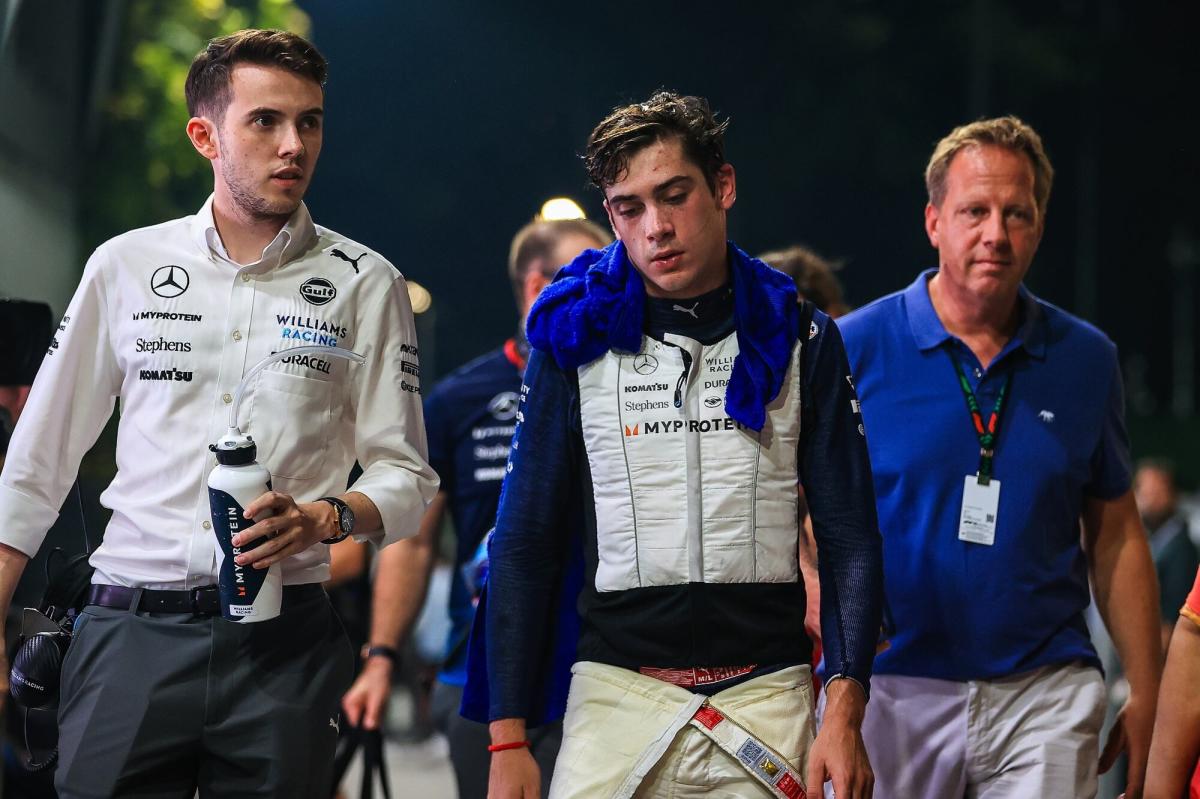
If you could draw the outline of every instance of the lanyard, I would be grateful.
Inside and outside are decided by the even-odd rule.
[[[958,375],[960,387],[965,398],[974,428],[980,442],[980,460],[977,476],[979,485],[988,486],[992,476],[993,461],[999,432],[1000,419],[1012,378],[1012,369],[1007,371],[987,422],[985,426],[977,398],[968,381],[959,359],[948,349],[947,351]]]

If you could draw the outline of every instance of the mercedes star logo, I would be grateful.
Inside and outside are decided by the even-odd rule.
[[[183,267],[176,265],[166,265],[157,269],[153,274],[150,282],[152,290],[156,295],[165,298],[174,298],[180,296],[189,288],[190,278],[187,272]]]
[[[653,355],[645,354],[639,354],[634,358],[633,365],[635,371],[641,375],[648,375],[654,373],[658,367],[658,360]]]

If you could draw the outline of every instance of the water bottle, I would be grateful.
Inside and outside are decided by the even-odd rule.
[[[279,615],[282,601],[282,577],[278,561],[265,570],[236,564],[235,557],[260,545],[268,539],[263,537],[239,547],[232,544],[232,538],[255,523],[272,515],[268,509],[251,520],[245,517],[244,510],[252,501],[271,489],[271,476],[266,467],[256,461],[257,448],[251,436],[233,430],[209,448],[216,454],[217,464],[209,474],[208,485],[212,523],[219,545],[218,589],[222,617],[235,622],[255,622],[268,620]]]
[[[240,547],[233,546],[232,538],[255,523],[273,515],[267,510],[252,519],[244,517],[244,510],[255,499],[272,489],[270,471],[257,461],[257,448],[251,436],[242,432],[238,426],[238,410],[246,387],[260,371],[279,360],[305,354],[315,354],[346,359],[361,364],[365,360],[362,355],[338,347],[300,346],[279,351],[262,359],[249,370],[239,383],[231,406],[227,433],[209,449],[216,454],[217,464],[208,476],[211,522],[219,547],[218,587],[221,613],[226,620],[242,623],[266,621],[279,615],[282,601],[282,575],[278,561],[266,570],[239,565],[234,561],[237,555],[252,550],[268,539],[261,537]]]

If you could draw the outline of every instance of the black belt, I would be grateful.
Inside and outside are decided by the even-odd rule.
[[[214,585],[204,586],[188,590],[154,590],[102,584],[93,584],[89,591],[87,604],[110,608],[134,610],[146,612],[188,614],[203,616],[219,615],[220,610],[218,586]],[[324,594],[324,588],[318,583],[283,586],[283,601],[285,605]]]

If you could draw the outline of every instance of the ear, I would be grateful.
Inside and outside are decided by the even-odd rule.
[[[722,210],[730,210],[736,199],[736,177],[734,168],[731,164],[725,163],[718,169],[715,181],[715,196],[718,206]]]
[[[186,126],[186,133],[197,152],[210,161],[220,157],[219,146],[219,139],[216,125],[206,117],[191,117]]]
[[[535,264],[529,270],[524,277],[522,291],[523,306],[522,311],[523,315],[527,315],[537,297],[545,286],[551,282]]]
[[[938,208],[931,203],[927,203],[924,213],[925,230],[932,246],[935,250],[939,248],[938,226],[940,219],[940,212]]]
[[[616,240],[621,240],[621,236],[616,224],[615,221],[612,210],[606,198],[603,202],[603,206],[610,225],[610,228]]]

